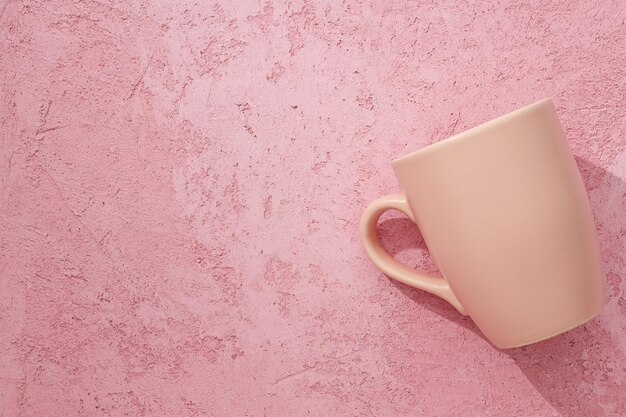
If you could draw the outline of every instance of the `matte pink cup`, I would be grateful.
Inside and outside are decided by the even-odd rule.
[[[392,165],[404,193],[385,196],[372,202],[363,215],[360,226],[363,245],[374,264],[390,277],[444,298],[460,312],[470,316],[488,339],[499,348],[512,348],[544,340],[580,325],[597,315],[604,304],[604,280],[596,232],[586,192],[552,102],[547,99],[508,114],[396,160]],[[443,277],[434,277],[401,264],[386,252],[379,243],[376,226],[381,214],[389,209],[400,210],[416,223]]]

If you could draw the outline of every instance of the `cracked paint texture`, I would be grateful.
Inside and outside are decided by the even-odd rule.
[[[4,0],[0,7],[0,407],[1,416],[495,416],[626,416],[626,6],[623,1],[348,1],[129,1]],[[499,351],[488,343],[472,323],[439,299],[388,280],[369,262],[360,246],[357,225],[362,209],[375,197],[399,190],[389,164],[392,159],[544,97],[553,97],[588,189],[602,246],[607,282],[607,306],[597,319],[558,338],[522,349]],[[435,270],[414,225],[398,214],[387,214],[379,227],[386,247],[409,265]]]

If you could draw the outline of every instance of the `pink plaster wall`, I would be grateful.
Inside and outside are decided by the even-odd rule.
[[[626,6],[623,1],[498,2],[422,1],[239,1],[49,1],[3,0],[0,6],[0,182],[0,416],[576,416],[626,416],[626,410]],[[473,324],[442,301],[388,280],[373,267],[360,248],[357,223],[364,206],[377,196],[398,190],[388,162],[396,157],[546,96],[553,96],[588,187],[599,231],[607,274],[607,306],[599,318],[559,338],[520,350],[498,351],[479,335]],[[406,262],[432,268],[409,221],[390,214],[380,228],[387,246]]]

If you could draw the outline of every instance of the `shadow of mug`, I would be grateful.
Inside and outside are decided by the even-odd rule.
[[[621,289],[621,270],[626,259],[626,247],[618,237],[626,232],[626,185],[623,180],[583,159],[575,157],[590,197],[590,201],[598,230],[607,278],[607,303],[600,316],[581,326],[551,339],[517,349],[503,350],[493,347],[494,353],[509,356],[539,393],[564,417],[615,416],[626,416],[626,297]],[[407,251],[415,264],[415,252],[421,252],[416,267],[430,273],[440,274],[430,255],[417,226],[406,217],[395,217],[379,223],[379,235],[383,246],[395,257],[408,264]],[[392,280],[395,286],[407,297],[435,313],[458,324],[484,338],[481,332],[470,318],[461,315],[450,305],[442,299]]]

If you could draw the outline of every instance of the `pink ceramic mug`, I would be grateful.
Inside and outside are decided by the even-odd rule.
[[[597,237],[586,192],[551,99],[544,100],[508,114],[394,161],[392,165],[404,193],[385,196],[372,202],[363,215],[360,228],[365,250],[375,265],[392,278],[442,297],[463,314],[469,315],[492,343],[501,348],[517,347],[549,338],[582,324],[598,314],[604,303],[604,281]],[[378,219],[388,209],[400,210],[416,223],[443,277],[434,277],[401,264],[382,248],[376,230]]]

